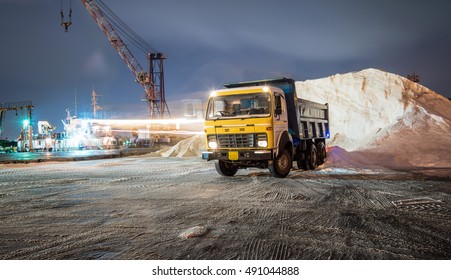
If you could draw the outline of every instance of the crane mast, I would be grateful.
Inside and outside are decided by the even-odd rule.
[[[169,110],[165,98],[164,75],[163,61],[167,56],[161,52],[146,50],[146,56],[149,66],[148,72],[145,71],[133,54],[124,42],[111,21],[115,17],[119,20],[105,4],[100,0],[81,0],[82,3],[96,22],[111,44],[115,48],[119,55],[133,74],[136,80],[145,90],[143,101],[147,101],[149,108],[150,118],[164,118],[165,114],[170,116]],[[108,18],[105,14],[113,15],[113,18]],[[139,36],[134,33],[134,36]]]

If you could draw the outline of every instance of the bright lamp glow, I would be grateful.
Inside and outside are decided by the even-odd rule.
[[[268,146],[268,142],[265,140],[261,140],[263,141],[258,141],[257,143],[258,147],[267,147]]]
[[[208,146],[212,149],[216,149],[217,147],[217,142],[213,141],[209,142],[208,141]]]
[[[270,90],[268,86],[264,86],[266,87],[263,87],[263,91],[265,92],[269,92]]]
[[[23,122],[23,126],[26,127],[29,125],[29,120],[28,119],[24,119]]]

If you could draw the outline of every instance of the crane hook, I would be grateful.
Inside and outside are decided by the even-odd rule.
[[[69,20],[67,21],[65,21],[65,19],[63,11],[63,0],[61,0],[61,26],[64,26],[65,30],[65,32],[68,32],[68,28],[72,23],[71,19],[72,11],[71,4],[71,0],[69,2],[70,9],[69,12]]]

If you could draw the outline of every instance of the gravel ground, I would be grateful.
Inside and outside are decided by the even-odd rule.
[[[294,171],[285,179],[273,179],[267,170],[240,170],[236,176],[230,178],[222,177],[216,173],[213,163],[196,158],[164,158],[130,157],[125,158],[75,162],[0,165],[0,259],[278,259],[451,259],[451,183],[449,177],[434,177],[406,172],[363,172],[347,169],[325,169],[317,171]]]

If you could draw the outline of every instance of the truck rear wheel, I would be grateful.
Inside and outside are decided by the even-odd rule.
[[[306,160],[306,165],[307,169],[312,170],[314,170],[317,166],[317,151],[316,146],[312,143],[313,144],[309,144],[307,148],[306,157],[305,162]]]
[[[231,176],[235,175],[238,170],[238,166],[235,165],[229,162],[223,161],[224,160],[219,160],[215,162],[215,167],[218,173],[223,176]]]
[[[270,172],[273,177],[280,178],[285,178],[289,173],[292,167],[292,156],[288,149],[284,149],[272,162],[268,167]]]
[[[324,164],[325,161],[327,156],[326,149],[324,142],[319,142],[317,145],[317,159],[318,165]]]

